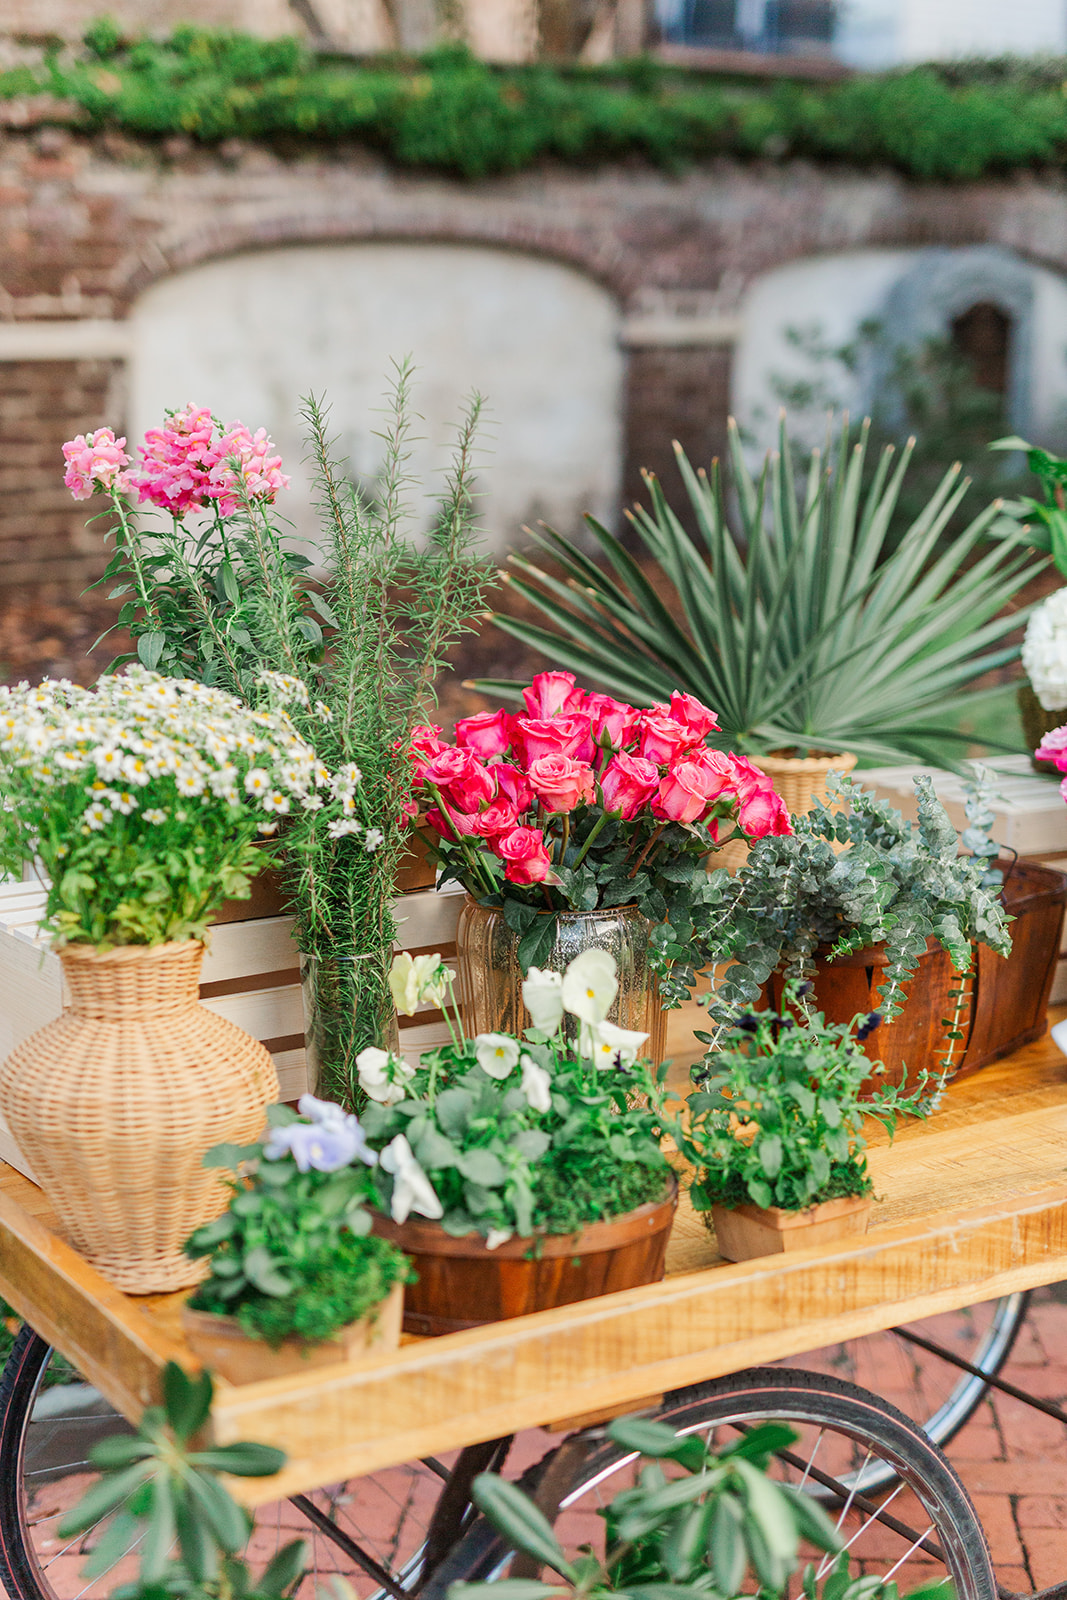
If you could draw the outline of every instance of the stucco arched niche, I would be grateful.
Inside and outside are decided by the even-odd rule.
[[[818,442],[824,409],[831,404],[861,416],[879,399],[883,416],[891,421],[892,403],[888,374],[894,350],[920,350],[928,339],[949,337],[954,320],[978,304],[995,306],[1010,323],[1006,393],[1006,420],[1011,429],[1047,443],[1062,442],[1067,423],[1067,279],[998,246],[972,246],[957,248],[854,251],[796,261],[766,273],[750,286],[742,307],[742,327],[733,367],[732,404],[756,447],[772,445],[779,407],[792,399],[797,431],[810,443]],[[883,332],[878,343],[865,346],[861,338],[852,367],[817,350],[837,351],[854,341],[865,324],[877,324]],[[805,407],[796,400],[806,384],[812,393]]]
[[[302,537],[314,538],[314,513],[298,414],[301,397],[311,392],[327,398],[340,455],[359,478],[372,478],[382,458],[381,408],[393,361],[410,354],[416,366],[412,397],[418,414],[410,466],[426,493],[411,495],[416,524],[428,524],[464,396],[476,390],[488,401],[479,462],[480,511],[489,547],[499,553],[519,540],[522,523],[542,518],[563,530],[574,531],[587,510],[610,522],[617,513],[621,467],[622,360],[617,303],[603,287],[570,266],[515,251],[473,245],[373,242],[287,246],[216,259],[159,281],[143,293],[131,311],[130,432],[133,443],[169,409],[194,400],[222,418],[268,428],[294,481],[282,508]]]

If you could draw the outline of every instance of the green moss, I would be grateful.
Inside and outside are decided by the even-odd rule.
[[[770,84],[691,72],[645,59],[603,67],[490,67],[459,47],[444,48],[420,60],[384,57],[365,62],[311,55],[295,39],[260,39],[238,33],[182,26],[165,41],[124,41],[114,22],[93,23],[80,53],[52,55],[43,67],[0,73],[0,99],[48,92],[79,107],[88,128],[115,128],[150,139],[180,132],[206,144],[233,137],[287,143],[357,141],[379,149],[400,165],[450,172],[471,179],[520,170],[547,158],[583,166],[636,157],[670,170],[723,155],[780,160],[796,157],[893,168],[918,179],[967,180],[1020,167],[1062,166],[1067,158],[1067,62],[917,69],[817,85],[786,80]]]
[[[372,1235],[358,1236],[345,1232],[334,1250],[302,1265],[299,1285],[291,1295],[274,1297],[252,1292],[236,1303],[223,1301],[213,1294],[209,1279],[188,1302],[195,1309],[235,1316],[248,1336],[276,1346],[289,1336],[313,1342],[328,1338],[345,1326],[358,1320],[383,1301],[395,1283],[406,1281],[409,1269],[407,1260],[394,1246]]]

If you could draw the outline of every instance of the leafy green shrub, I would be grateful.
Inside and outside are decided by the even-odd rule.
[[[295,140],[361,139],[401,163],[454,172],[468,179],[520,169],[547,157],[582,165],[637,155],[669,170],[720,155],[781,159],[793,156],[887,166],[921,179],[961,181],[1016,168],[1062,164],[1067,150],[1067,102],[1062,93],[1063,66],[1013,70],[920,68],[825,85],[712,78],[645,59],[603,67],[490,67],[454,45],[417,60],[387,57],[363,63],[309,54],[295,38],[262,39],[234,32],[183,26],[165,40],[124,40],[116,23],[102,18],[87,30],[82,53],[53,56],[36,72],[22,67],[0,74],[0,99],[48,91],[80,108],[90,128],[115,127],[148,137],[181,132],[206,143],[230,137]]]
[[[931,1098],[925,1077],[908,1094],[900,1087],[882,1086],[860,1104],[860,1089],[871,1074],[871,1063],[858,1041],[881,1024],[879,1012],[846,1024],[827,1024],[820,1013],[806,1011],[805,985],[788,984],[783,1012],[765,1011],[741,1017],[733,1027],[721,1032],[701,1074],[702,1087],[687,1098],[678,1135],[680,1150],[699,1172],[689,1191],[695,1210],[746,1203],[795,1211],[837,1197],[866,1195],[872,1189],[861,1130],[865,1113],[879,1119],[892,1131],[900,1113],[923,1114]]]

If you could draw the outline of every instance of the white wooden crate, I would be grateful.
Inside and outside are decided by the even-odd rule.
[[[305,1022],[299,960],[290,917],[278,915],[217,924],[211,929],[200,983],[202,1003],[262,1041],[274,1059],[283,1100],[293,1101],[309,1087],[304,1042]],[[0,1061],[22,1040],[58,1016],[67,1000],[60,962],[39,930],[46,894],[39,884],[0,881]],[[456,884],[439,891],[428,887],[401,896],[393,906],[399,929],[397,948],[414,950],[436,949],[453,958],[462,891]],[[449,1030],[434,1011],[429,1018],[400,1018],[401,1047],[413,1054],[446,1041]],[[0,1117],[0,1159],[31,1175]]]
[[[1050,766],[1048,777],[1034,771],[1027,755],[992,758],[981,763],[993,773],[996,795],[991,804],[996,818],[990,833],[999,844],[1024,856],[1037,858],[1067,850],[1067,806],[1060,792],[1060,777]],[[904,765],[855,771],[855,780],[888,800],[912,821],[918,816],[913,780],[916,775],[928,775],[933,781],[934,790],[958,830],[966,827],[964,780],[955,774],[933,767]]]

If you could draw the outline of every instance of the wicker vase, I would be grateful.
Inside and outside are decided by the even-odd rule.
[[[846,775],[856,766],[856,754],[846,752],[801,758],[793,758],[775,754],[759,755],[754,762],[772,781],[775,791],[780,795],[791,814],[801,814],[812,810],[817,800],[828,804],[827,778],[831,770]],[[724,867],[731,872],[737,872],[747,861],[749,846],[738,838],[708,858],[709,869]]]
[[[132,1293],[167,1291],[187,1286],[202,1276],[203,1266],[182,1254],[181,1245],[191,1231],[223,1211],[229,1196],[218,1171],[200,1166],[207,1149],[220,1142],[249,1143],[262,1132],[265,1106],[279,1097],[272,1057],[258,1041],[199,1004],[199,973],[205,947],[198,940],[151,946],[128,946],[101,953],[87,946],[70,945],[60,953],[71,1004],[60,1017],[22,1042],[0,1067],[0,1109],[54,1209],[63,1234],[115,1286]]]
[[[1025,742],[1031,753],[1035,750],[1047,733],[1062,727],[1067,720],[1067,706],[1050,710],[1044,707],[1029,682],[1024,680],[1017,689],[1017,699]],[[1040,775],[1055,778],[1055,768],[1050,763],[1036,761],[1031,754],[1031,765]]]

